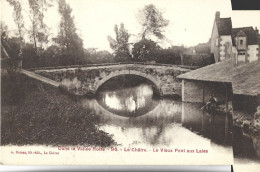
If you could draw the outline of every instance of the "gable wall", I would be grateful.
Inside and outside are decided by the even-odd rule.
[[[249,45],[248,48],[247,52],[249,57],[248,58],[249,62],[252,62],[258,60],[259,49],[259,45]]]
[[[219,41],[220,43],[218,31],[217,26],[215,21],[214,23],[211,37],[211,53],[213,53],[214,54],[215,62],[218,62],[219,60],[219,55],[220,57],[219,50]]]
[[[225,59],[229,59],[231,58],[232,50],[232,40],[231,35],[223,35],[225,36],[220,36],[220,61],[227,60]]]

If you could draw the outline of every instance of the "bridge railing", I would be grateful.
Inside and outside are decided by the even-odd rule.
[[[113,65],[118,65],[118,63],[102,63],[98,64],[90,64],[78,65],[62,66],[57,66],[45,67],[33,68],[25,69],[30,71],[37,70],[41,70],[56,69],[62,69],[73,68],[88,67],[102,66]]]
[[[60,69],[74,68],[89,67],[93,67],[110,66],[124,64],[136,64],[145,65],[162,66],[172,67],[174,66],[183,68],[188,69],[197,69],[201,67],[197,66],[187,66],[183,65],[167,64],[158,63],[142,62],[120,62],[116,63],[107,63],[91,64],[78,65],[62,66],[57,66],[45,67],[33,68],[25,69],[31,71],[39,70],[43,70]]]

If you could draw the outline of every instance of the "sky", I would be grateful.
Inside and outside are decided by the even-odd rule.
[[[196,45],[199,43],[203,43],[208,41],[211,35],[214,20],[216,11],[220,11],[220,17],[232,17],[232,21],[233,27],[242,27],[251,26],[260,28],[260,11],[231,11],[231,4],[229,0],[220,0],[216,1],[208,0],[128,0],[65,0],[70,4],[77,29],[77,33],[83,38],[85,48],[96,48],[99,50],[107,50],[111,52],[107,38],[108,35],[115,37],[114,26],[116,24],[124,23],[125,27],[131,35],[130,42],[135,42],[139,40],[138,34],[141,30],[141,26],[138,22],[138,11],[144,8],[144,5],[153,4],[162,11],[164,18],[169,20],[169,24],[165,30],[165,34],[168,40],[161,46],[165,47],[183,45],[187,47]],[[57,35],[60,18],[56,4],[47,11],[45,18],[45,22],[50,29],[51,35],[53,37]],[[7,0],[1,0],[1,19],[8,27],[12,32],[17,30],[12,17],[12,9],[6,1]],[[23,12],[26,28],[30,28],[28,4],[26,0],[21,0],[23,3]]]

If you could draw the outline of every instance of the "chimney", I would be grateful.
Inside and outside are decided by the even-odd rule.
[[[259,35],[259,31],[257,27],[255,27],[255,31],[257,35]]]
[[[220,18],[220,12],[218,11],[216,11],[215,16],[215,20],[219,20]]]

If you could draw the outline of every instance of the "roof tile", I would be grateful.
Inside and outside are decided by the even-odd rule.
[[[232,33],[232,25],[231,18],[218,18],[220,19],[216,20],[216,22],[218,30],[219,35],[231,35]]]
[[[238,34],[239,36],[239,33],[244,32],[247,38],[247,44],[250,45],[256,45],[258,43],[257,39],[257,35],[254,29],[252,28],[254,27],[243,27],[241,28],[233,28],[232,31],[232,37],[233,45],[235,45],[235,38]]]

